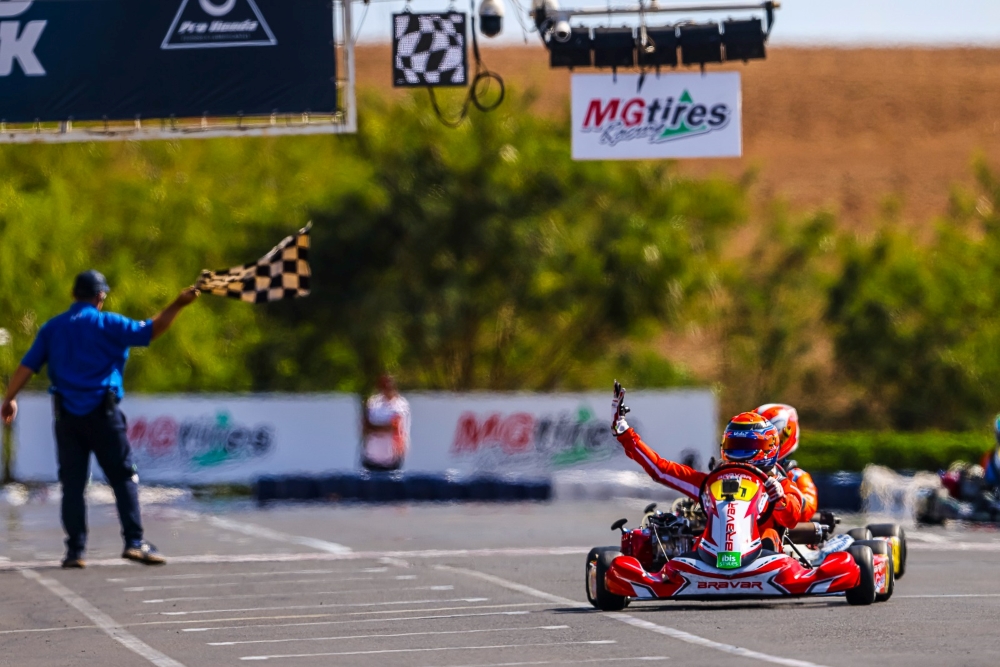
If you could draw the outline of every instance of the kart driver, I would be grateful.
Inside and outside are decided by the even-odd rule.
[[[771,422],[778,430],[780,445],[778,457],[778,466],[790,480],[794,482],[803,499],[799,521],[811,521],[818,508],[818,496],[816,487],[809,473],[799,467],[795,461],[788,458],[798,449],[800,434],[799,422],[796,409],[790,405],[780,404],[766,404],[759,407],[754,411]]]
[[[735,462],[753,465],[769,476],[764,486],[770,502],[775,506],[771,517],[760,526],[762,542],[766,550],[777,551],[781,542],[778,531],[793,527],[800,521],[803,500],[797,486],[776,467],[780,447],[777,429],[758,413],[750,412],[735,416],[727,427],[723,438],[721,455],[723,462]],[[651,478],[698,501],[700,488],[707,475],[688,466],[663,459],[642,441],[638,434],[625,421],[624,416],[629,410],[624,404],[625,389],[615,381],[614,393],[612,430],[628,457],[639,463]]]

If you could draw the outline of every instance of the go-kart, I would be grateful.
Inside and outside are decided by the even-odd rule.
[[[795,554],[766,549],[759,528],[773,513],[764,485],[768,477],[754,466],[728,462],[710,472],[699,491],[701,513],[688,508],[686,516],[669,513],[649,513],[640,528],[625,530],[626,519],[618,520],[611,529],[621,531],[621,547],[598,547],[589,552],[586,565],[586,594],[592,605],[607,612],[622,609],[633,600],[716,600],[814,596],[844,594],[851,605],[866,605],[891,598],[894,585],[894,542],[890,539],[854,540],[848,535],[831,538],[820,531],[814,538],[817,549],[811,561],[792,541],[784,540]],[[827,544],[839,537],[848,545]]]

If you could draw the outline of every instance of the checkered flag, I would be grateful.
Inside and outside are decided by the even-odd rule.
[[[308,260],[309,234],[312,226],[310,222],[297,233],[286,238],[258,261],[218,271],[203,271],[196,284],[197,289],[219,296],[225,296],[251,303],[262,303],[309,295],[310,289],[310,268]]]

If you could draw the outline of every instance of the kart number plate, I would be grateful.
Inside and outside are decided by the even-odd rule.
[[[735,499],[749,501],[755,497],[759,489],[759,485],[756,481],[746,478],[737,479],[720,479],[711,484],[710,491],[713,498],[718,501],[722,501],[727,500],[730,495]],[[728,482],[727,487],[738,481],[738,486],[735,492],[731,494],[723,492],[723,484]],[[727,488],[726,491],[731,491],[731,488]]]
[[[740,552],[718,552],[717,557],[717,568],[722,569],[733,569],[741,567],[741,556]]]

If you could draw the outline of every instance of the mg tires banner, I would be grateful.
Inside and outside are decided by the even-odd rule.
[[[10,122],[81,120],[122,120],[181,117],[258,115],[277,113],[331,113],[335,107],[333,14],[329,0],[0,0],[0,120]]]
[[[246,397],[244,396],[127,396],[120,407],[126,416],[135,463],[142,481],[167,484],[249,483],[261,475],[310,474],[357,468],[360,427],[357,399],[352,395],[266,395]],[[31,394],[23,396],[15,425],[16,449],[13,475],[21,481],[55,481],[57,473],[56,453],[50,396]],[[99,466],[92,462],[94,478],[103,478]]]
[[[627,457],[611,433],[611,391],[598,393],[568,394],[416,394],[408,397],[412,416],[411,449],[404,469],[425,472],[451,470],[461,473],[546,477],[562,470],[642,470]],[[715,396],[708,390],[683,390],[675,391],[629,391],[627,403],[633,410],[626,419],[653,448],[670,460],[687,461],[703,468],[711,456],[718,454],[717,412]]]
[[[360,472],[361,407],[357,396],[345,394],[318,395],[188,396],[126,396],[121,407],[128,420],[128,434],[142,481],[169,484],[250,483],[262,475],[315,475],[333,472]],[[610,392],[571,394],[407,393],[411,414],[410,447],[401,470],[407,472],[547,478],[562,471],[632,471],[643,474],[636,463],[627,458],[610,432]],[[708,390],[629,391],[629,423],[664,457],[703,468],[718,449],[716,397]],[[23,395],[15,428],[14,476],[21,481],[56,481],[57,471],[50,396],[37,394]],[[95,478],[101,478],[100,469],[93,465]]]
[[[572,155],[576,160],[601,160],[736,157],[742,156],[741,78],[737,71],[682,74],[573,74],[572,79]]]

